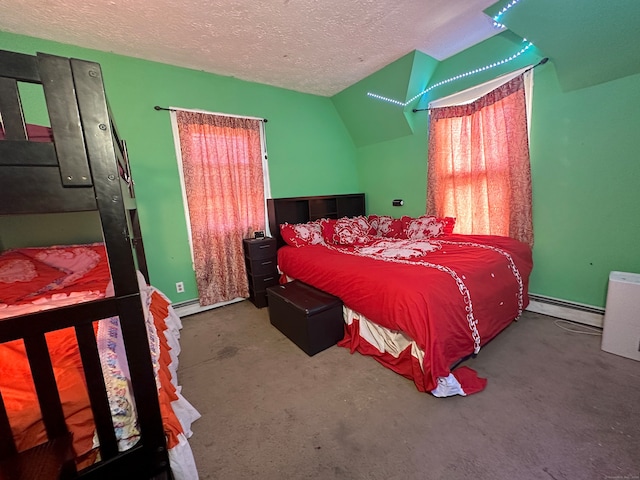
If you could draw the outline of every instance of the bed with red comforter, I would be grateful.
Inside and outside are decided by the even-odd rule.
[[[420,391],[430,392],[437,396],[464,395],[482,390],[486,382],[467,367],[451,368],[460,360],[479,352],[480,348],[518,318],[528,303],[528,281],[532,266],[531,250],[528,245],[508,237],[479,235],[460,235],[451,233],[454,220],[429,217],[394,219],[387,218],[386,229],[376,223],[382,218],[369,216],[352,219],[322,220],[301,225],[281,225],[281,235],[288,245],[278,251],[278,267],[290,279],[296,279],[339,297],[345,305],[345,336],[339,345],[373,357],[384,365],[412,380]]]
[[[103,244],[14,249],[0,254],[0,319],[97,299],[113,295],[109,266]],[[168,299],[155,288],[147,284],[139,273],[138,278],[163,422],[172,470],[177,479],[197,479],[197,471],[187,439],[191,434],[190,424],[199,417],[198,413],[180,393],[176,373],[178,363],[180,319],[173,310]],[[73,434],[73,443],[79,469],[89,465],[95,460],[97,440],[81,359],[74,329],[66,328],[47,333],[46,339],[68,429]],[[22,451],[46,441],[47,436],[40,412],[35,388],[22,339],[0,344],[0,388],[18,450]],[[130,376],[118,317],[111,317],[93,323],[119,450],[124,451],[137,443],[139,435],[135,403],[130,391]]]

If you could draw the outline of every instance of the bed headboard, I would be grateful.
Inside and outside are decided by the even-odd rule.
[[[365,193],[348,194],[278,198],[268,199],[267,203],[270,229],[272,237],[276,239],[278,248],[285,244],[280,234],[280,225],[284,223],[296,224],[317,220],[323,218],[330,218],[335,219],[362,215],[366,215],[365,198]]]

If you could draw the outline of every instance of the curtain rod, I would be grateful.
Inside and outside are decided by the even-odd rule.
[[[544,57],[536,64],[527,69],[522,72],[523,74],[535,68],[548,62],[549,58],[548,57]],[[427,111],[430,109],[428,108],[424,108],[422,109],[412,109],[413,114],[414,113],[423,111]]]
[[[156,111],[171,111],[175,112],[180,111],[190,111],[186,109],[175,109],[163,107],[157,105],[153,107]],[[225,116],[243,118],[251,118],[263,121],[263,122],[267,123],[269,121],[265,118],[251,117],[246,117],[238,115],[234,115],[222,114],[211,113],[211,114]]]

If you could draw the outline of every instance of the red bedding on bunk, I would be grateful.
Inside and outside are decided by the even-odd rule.
[[[87,407],[89,401],[85,385],[86,384],[73,329],[64,329],[47,334],[47,340],[65,416],[69,430],[73,433],[75,451],[79,457],[92,449],[94,428],[91,410]],[[2,371],[0,386],[18,450],[21,451],[46,441],[46,433],[40,416],[36,393],[22,341],[14,341],[0,345],[0,363]]]
[[[53,134],[51,128],[44,126],[32,124],[25,124],[27,137],[29,141],[44,142],[53,142]],[[5,140],[5,133],[0,124],[0,140]]]
[[[420,391],[433,391],[439,378],[448,376],[454,363],[477,350],[517,318],[528,303],[528,280],[532,267],[531,248],[527,245],[507,237],[463,235],[445,235],[425,240],[407,240],[379,239],[361,246],[342,246],[310,245],[298,248],[284,246],[278,252],[278,267],[288,276],[304,282],[341,298],[345,305],[381,326],[391,330],[404,332],[425,352],[421,375],[410,374]],[[340,345],[371,354],[351,344],[347,328],[347,336]],[[413,369],[401,367],[395,370],[405,374]]]
[[[0,255],[0,318],[37,311],[48,308],[104,297],[110,281],[110,274],[104,244],[83,245],[11,250]],[[73,436],[74,448],[78,457],[84,456],[93,450],[94,425],[80,356],[74,330],[68,328],[46,334],[46,338],[68,427]],[[39,409],[36,394],[22,340],[0,344],[0,386],[17,447],[20,451],[46,441],[46,434]],[[163,334],[168,327],[164,319],[168,318],[170,302],[154,289],[150,294],[148,308],[160,346],[156,363],[161,411],[169,449],[177,444],[182,427],[171,406],[171,402],[177,399],[176,390],[171,381],[169,347]],[[136,431],[134,414],[132,410],[118,417],[121,424],[128,423],[120,432]],[[114,383],[125,388],[126,381],[118,363],[110,365],[110,372],[119,375]],[[118,391],[120,406],[127,407],[128,392]],[[94,322],[94,331],[98,332],[98,322]],[[53,274],[52,270],[57,270],[60,274]]]

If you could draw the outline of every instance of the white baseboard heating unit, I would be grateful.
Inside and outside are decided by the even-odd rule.
[[[610,272],[603,327],[602,342],[601,347],[604,351],[632,359],[640,361],[640,273]]]
[[[559,299],[542,295],[529,293],[530,303],[525,310],[569,321],[599,328],[603,326],[604,309],[599,307]]]

